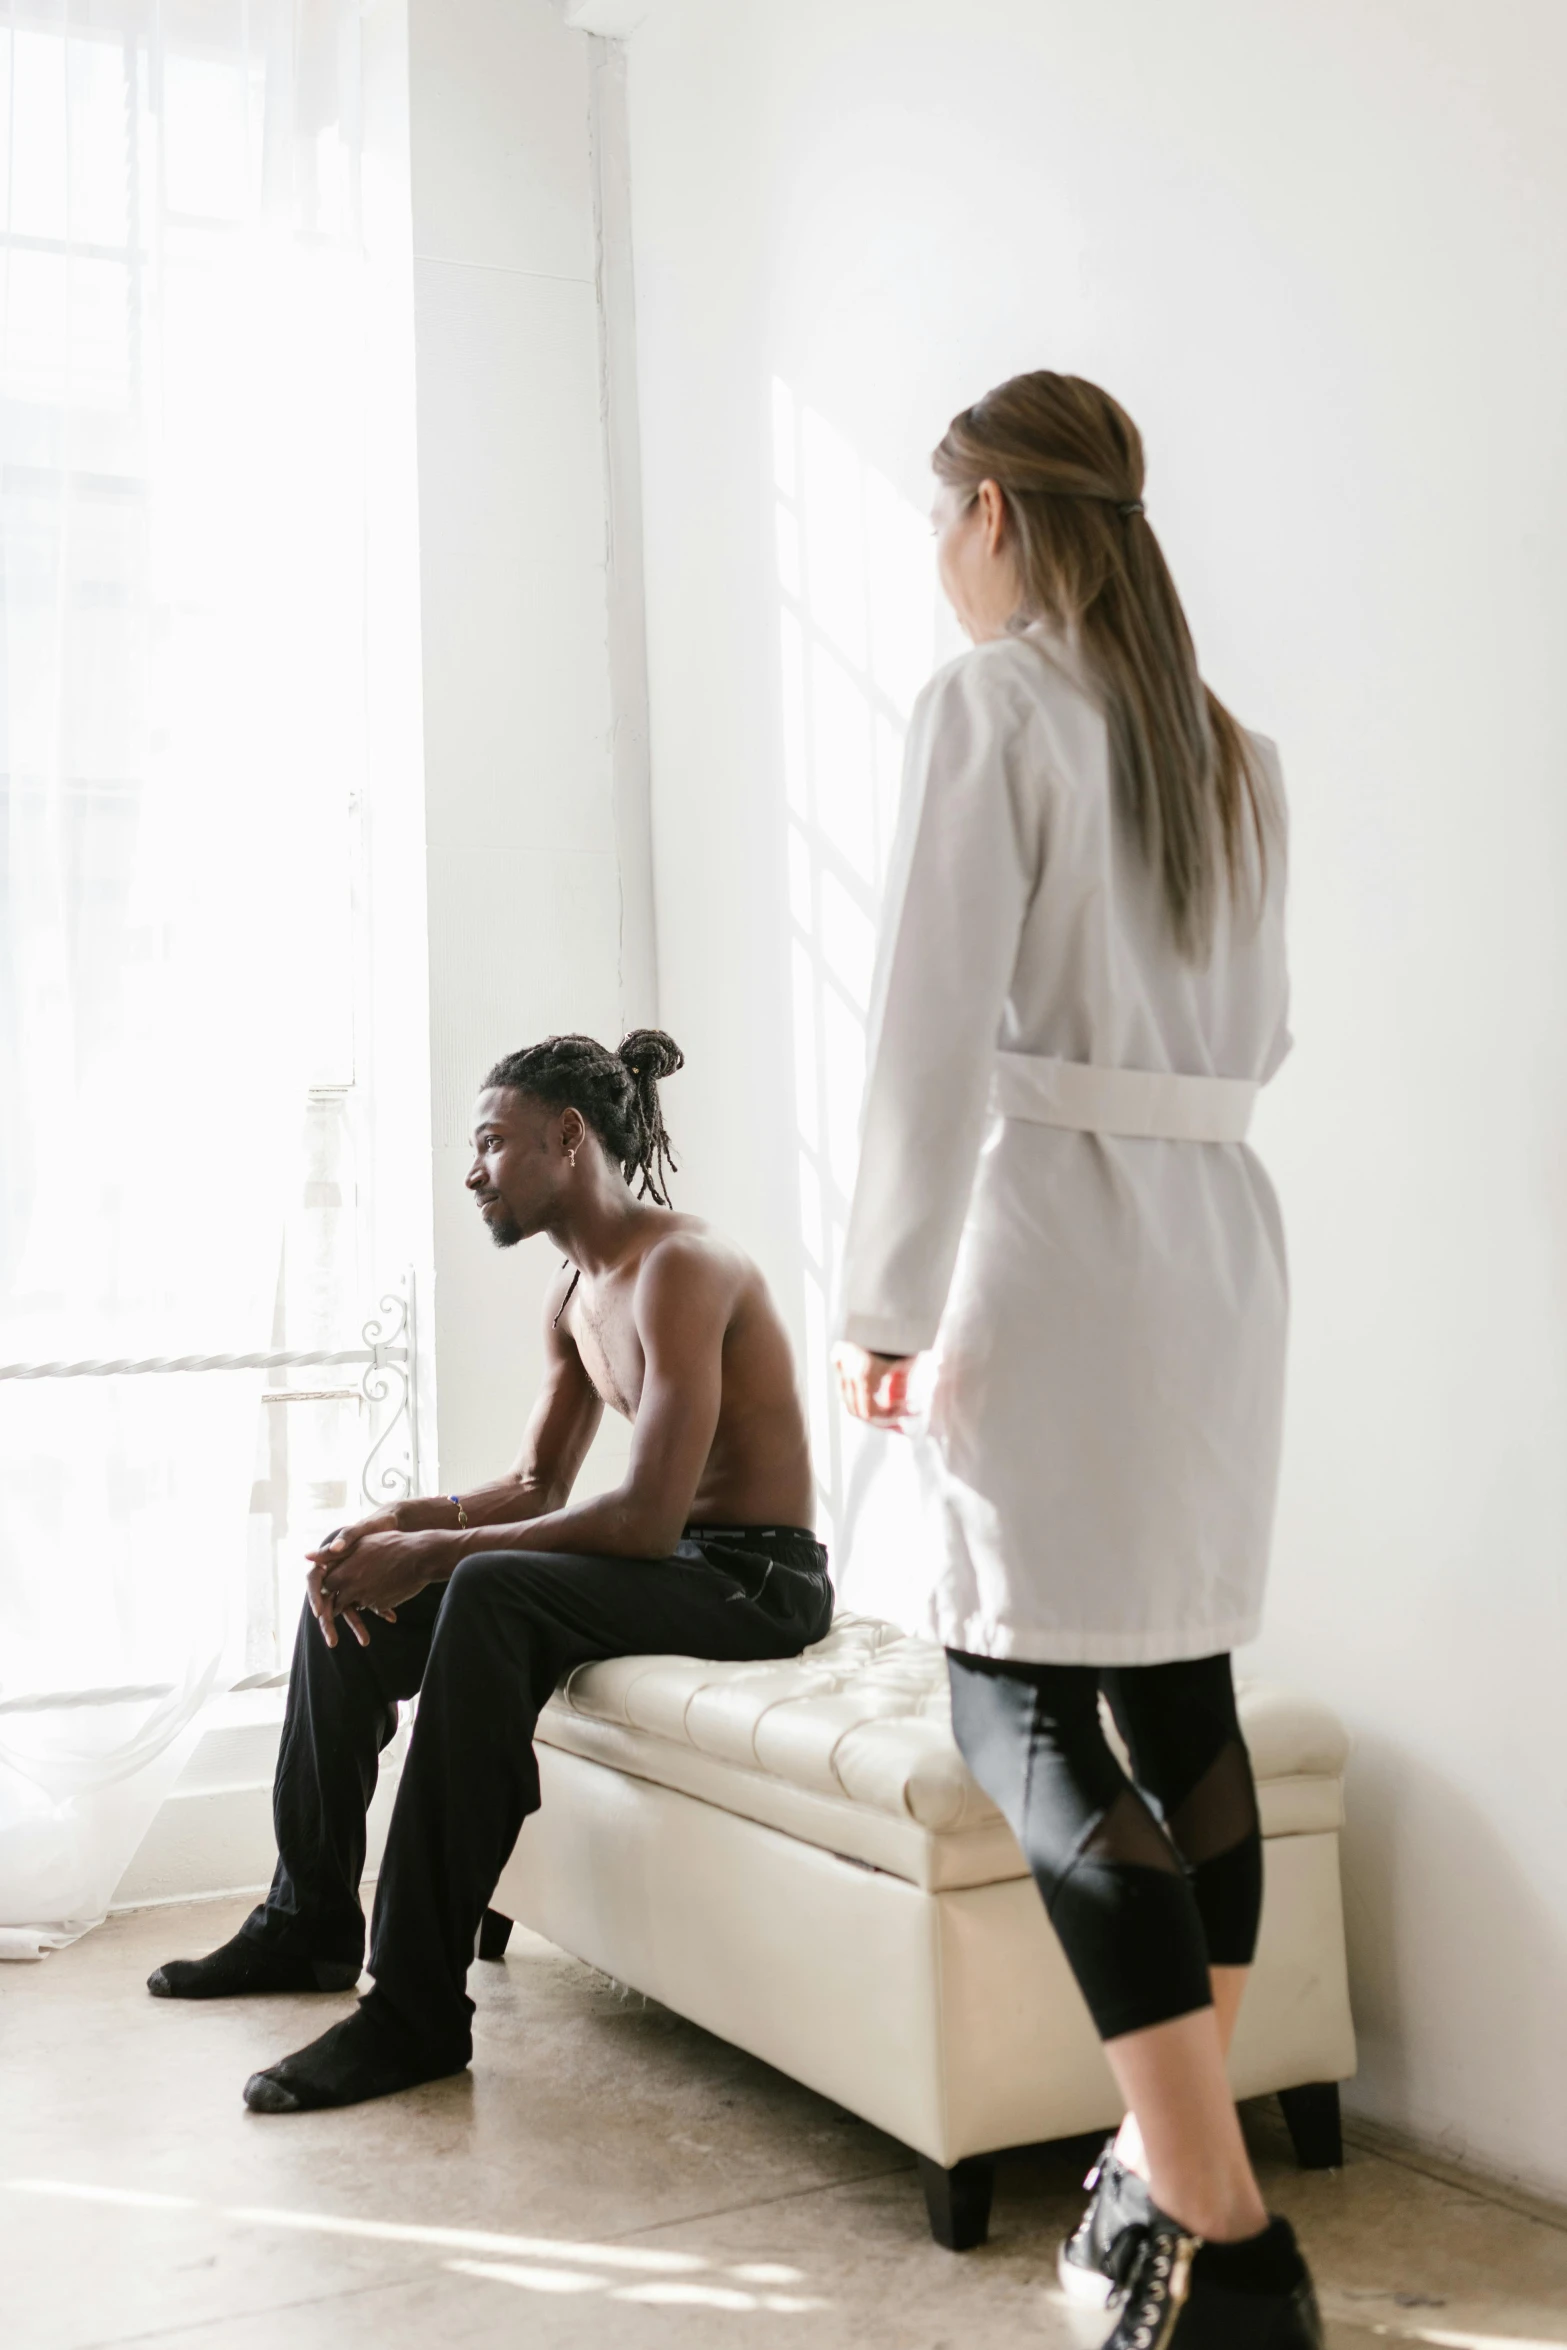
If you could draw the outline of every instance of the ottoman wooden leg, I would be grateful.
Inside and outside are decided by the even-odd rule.
[[[1342,2167],[1343,2153],[1339,2086],[1330,2083],[1305,2085],[1279,2092],[1279,2101],[1299,2164],[1311,2170]]]
[[[513,1920],[493,1909],[486,1909],[481,1923],[477,1940],[477,1958],[488,1961],[499,1961],[504,1958],[513,1926]]]
[[[967,2158],[948,2169],[921,2155],[917,2159],[932,2235],[938,2243],[957,2252],[981,2246],[987,2240],[995,2174],[995,2156],[988,2155]]]

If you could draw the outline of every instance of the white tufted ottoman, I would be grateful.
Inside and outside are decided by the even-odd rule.
[[[674,1656],[624,1657],[577,1670],[547,1707],[537,1728],[544,1807],[527,1825],[494,1894],[479,1955],[500,1957],[512,1918],[877,2125],[917,2152],[935,2235],[959,2249],[984,2240],[995,2151],[1108,2126],[1119,2114],[1116,2093],[1085,2010],[1011,1832],[969,1775],[952,1741],[944,1653],[881,1622],[841,1614],[826,1640],[787,1663],[721,1664]],[[1299,2156],[1314,2166],[1339,2160],[1337,2083],[1354,2071],[1338,1865],[1346,1737],[1321,1704],[1256,1683],[1241,1685],[1240,1710],[1258,1781],[1267,1866],[1261,1942],[1231,2061],[1238,2095],[1280,2092]]]

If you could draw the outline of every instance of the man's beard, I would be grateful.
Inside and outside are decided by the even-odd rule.
[[[518,1244],[524,1236],[522,1228],[503,1211],[501,1217],[485,1219],[493,1244],[500,1249],[506,1249]]]

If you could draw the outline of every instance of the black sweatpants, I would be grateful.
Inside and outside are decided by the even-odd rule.
[[[1101,2038],[1107,2041],[1210,2005],[1209,1967],[1249,1965],[1254,1955],[1262,1898],[1262,1854],[1254,1782],[1236,1711],[1230,1657],[1129,1668],[1025,1664],[948,1651],[955,1737],[972,1772],[1014,1829]],[[1134,1778],[1128,1779],[1105,1737],[1098,1706],[1102,1692],[1128,1751]]]
[[[730,1661],[791,1657],[828,1632],[834,1605],[824,1549],[795,1528],[689,1529],[670,1559],[651,1561],[536,1552],[481,1552],[397,1610],[395,1624],[369,1617],[366,1648],[344,1626],[331,1649],[307,1605],[297,1635],[273,1798],[279,1860],[267,1901],[246,1920],[246,1935],[317,1958],[358,1962],[365,1948],[359,1886],[379,1753],[395,1732],[398,1700],[421,1696],[379,1875],[369,1964],[377,2001],[422,2039],[460,2057],[469,2053],[472,2006],[464,1987],[481,1917],[523,1822],[541,1800],[532,1740],[538,1714],[565,1673],[585,1662],[623,1654],[678,1653]]]

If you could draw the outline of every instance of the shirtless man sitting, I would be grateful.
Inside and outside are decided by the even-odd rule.
[[[813,1537],[813,1474],[789,1339],[761,1274],[741,1252],[667,1202],[668,1146],[656,1086],[683,1058],[662,1032],[638,1031],[614,1054],[586,1037],[555,1037],[500,1061],[477,1101],[469,1191],[499,1248],[543,1232],[567,1261],[545,1304],[546,1374],[515,1470],[467,1495],[407,1501],[342,1531],[312,1555],[274,1787],[279,1860],[270,1893],[231,1941],[199,1961],[169,1961],[148,1980],[154,1995],[178,1998],[349,1989],[361,1972],[365,1928],[358,1896],[378,1754],[396,1729],[398,1700],[421,1695],[377,1887],[369,1965],[375,1988],[321,2037],[248,2080],[245,2103],[263,2113],[348,2104],[460,2071],[470,2062],[472,2005],[464,1986],[480,1920],[524,1820],[541,1801],[532,1740],[537,1715],[564,1674],[585,1661],[648,1651],[737,1660],[792,1657],[828,1631],[833,1605],[825,1552]],[[607,1403],[634,1424],[629,1471],[615,1490],[573,1505],[568,1498]]]

